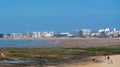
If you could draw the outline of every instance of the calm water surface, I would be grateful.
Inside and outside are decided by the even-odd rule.
[[[33,47],[46,48],[54,47],[58,45],[56,42],[57,41],[47,40],[0,40],[0,47]]]

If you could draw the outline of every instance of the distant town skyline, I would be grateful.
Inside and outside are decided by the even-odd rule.
[[[43,31],[45,32],[37,31],[23,33],[17,32],[7,34],[9,33],[5,33],[5,34],[0,33],[0,39],[21,39],[36,38],[55,38],[53,37],[58,38],[64,37],[63,38],[65,37],[66,39],[67,37],[70,38],[68,37],[73,38],[77,38],[75,37],[80,38],[120,38],[120,30],[118,30],[115,28],[111,30],[112,29],[106,28],[104,29],[100,29],[96,32],[94,32],[90,29],[84,29],[76,30],[73,32],[64,32],[56,33],[53,31]]]
[[[44,1],[38,0],[1,0],[0,3],[0,33],[5,33],[20,32],[25,33],[23,32],[41,31],[46,31],[65,32],[73,32],[74,30],[81,29],[90,29],[94,31],[97,31],[102,28],[107,28],[114,29],[112,28],[120,29],[120,0],[58,0],[42,0]]]
[[[97,30],[93,30],[88,28],[82,28],[84,29],[80,28],[82,29],[77,29],[69,31],[58,31],[60,32],[56,31],[44,31],[46,30],[42,31],[37,30],[35,31],[31,31],[21,32],[19,31],[17,32],[18,31],[12,32],[7,33],[9,32],[5,33],[7,32],[0,32],[0,34],[7,34],[16,33],[20,33],[24,34],[28,33],[41,32],[52,32],[56,34],[63,33],[73,33],[80,30],[88,30],[92,32],[90,33],[95,33],[101,31],[101,30],[104,31],[102,30],[106,31],[104,30],[114,31],[115,30],[120,31],[120,29],[115,28],[111,28],[105,27],[107,28],[101,28]]]

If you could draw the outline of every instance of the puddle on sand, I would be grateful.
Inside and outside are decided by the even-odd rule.
[[[37,63],[39,61],[29,60],[3,60],[2,62],[10,64],[22,64],[33,63]]]

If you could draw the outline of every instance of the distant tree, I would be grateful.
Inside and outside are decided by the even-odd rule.
[[[0,38],[3,38],[4,34],[0,34]]]

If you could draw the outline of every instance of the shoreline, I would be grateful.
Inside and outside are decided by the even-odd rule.
[[[52,38],[0,38],[0,40],[65,40],[63,39],[68,40],[72,40],[70,39],[74,40],[85,39],[110,39],[114,40],[115,39],[119,39],[120,41],[120,38],[78,38],[80,37],[73,38],[69,37],[59,38],[54,37]]]
[[[2,42],[2,40],[7,41],[7,40],[20,41],[18,40],[25,41],[23,40],[29,41],[33,41],[38,40],[38,42],[40,43],[34,45],[37,46],[44,45],[44,43],[39,42],[39,40],[46,40],[46,45],[48,45],[49,47],[47,47],[47,48],[51,47],[49,48],[73,48],[80,47],[84,48],[89,47],[120,47],[120,38],[30,38],[26,39],[27,38],[23,39],[0,39]],[[52,41],[51,42],[47,43],[48,41]],[[51,43],[52,46],[50,47],[51,46],[49,44]],[[22,46],[22,41],[21,44]]]

